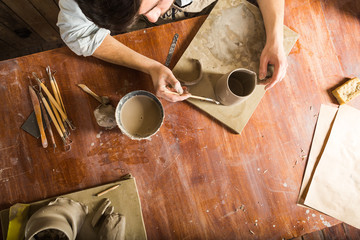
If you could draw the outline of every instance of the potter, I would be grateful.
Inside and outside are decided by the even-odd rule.
[[[219,79],[217,80],[215,89],[215,93],[218,101],[219,101],[224,105],[232,105],[240,103],[246,100],[254,91],[256,86],[257,78],[256,73],[250,70],[244,68],[240,68],[232,71],[224,75]]]
[[[57,25],[60,31],[61,37],[70,49],[80,56],[92,56],[111,63],[132,68],[147,74],[151,77],[156,95],[172,102],[185,100],[191,96],[184,92],[178,80],[170,69],[159,62],[141,54],[131,49],[111,36],[109,32],[127,32],[133,23],[138,23],[137,27],[141,28],[141,22],[149,27],[153,23],[157,25],[166,22],[173,21],[173,17],[178,19],[191,13],[198,13],[212,7],[213,0],[193,0],[191,5],[188,1],[159,0],[108,0],[105,5],[103,0],[59,0],[59,6],[60,10]],[[259,71],[259,79],[265,78],[268,64],[275,64],[275,74],[269,80],[263,82],[268,90],[285,77],[287,62],[283,47],[283,34],[284,0],[257,0],[258,4],[262,14],[267,36],[265,46],[261,53]],[[179,95],[170,94],[165,86],[171,86]],[[141,14],[148,19],[140,22],[136,22]],[[234,25],[240,24],[240,19]],[[187,2],[184,6],[180,2]],[[163,48],[162,43],[158,48]],[[174,11],[178,13],[173,16]]]

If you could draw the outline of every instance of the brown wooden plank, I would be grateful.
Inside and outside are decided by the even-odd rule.
[[[59,9],[58,5],[52,0],[29,0],[33,5],[46,20],[58,33],[59,31],[57,26],[56,26]]]
[[[325,239],[321,231],[314,231],[316,232],[309,233],[302,236],[303,240],[325,240]]]
[[[324,235],[324,239],[329,240],[344,240],[348,239],[342,223],[341,223],[334,226],[328,228],[324,228],[322,231],[323,235]]]
[[[360,229],[358,229],[347,224],[343,223],[343,225],[346,235],[349,240],[353,240],[360,239]]]
[[[358,29],[344,28],[330,22],[328,18],[333,18],[341,22],[342,14],[335,12],[331,15],[324,14],[323,1],[287,0],[286,4],[285,23],[300,34],[300,39],[289,57],[288,76],[274,88],[268,91],[241,135],[234,135],[212,118],[186,103],[170,103],[162,100],[166,114],[165,122],[157,135],[149,141],[131,141],[117,129],[106,131],[97,126],[92,113],[99,103],[78,89],[76,83],[84,83],[99,94],[109,96],[114,106],[126,92],[138,89],[154,90],[148,75],[90,58],[79,57],[66,48],[59,49],[0,62],[0,122],[5,126],[0,133],[0,187],[2,194],[0,209],[6,208],[17,202],[29,202],[113,181],[130,171],[136,178],[143,210],[144,219],[149,239],[287,239],[339,223],[339,221],[311,210],[295,206],[305,165],[300,156],[309,151],[317,114],[321,103],[332,104],[332,99],[327,91],[345,75],[344,60],[337,57],[338,49],[333,42],[341,42],[339,35],[356,36]],[[45,77],[44,69],[48,64],[57,72],[57,78],[70,119],[78,128],[71,136],[73,142],[71,151],[66,153],[60,150],[54,153],[51,149],[42,149],[40,142],[18,129],[32,110],[27,94],[28,78],[34,70]],[[172,65],[179,58],[204,18],[197,18],[117,36],[116,38],[135,50],[160,62],[164,62],[174,33],[180,34]],[[307,239],[323,239],[323,234],[310,233]],[[360,108],[360,101],[354,101],[352,106]],[[351,48],[344,48],[348,55]],[[353,1],[354,6],[360,3]],[[340,233],[334,230],[332,234]]]
[[[44,18],[34,7],[28,0],[20,0],[16,1],[8,0],[3,0],[4,3],[13,11],[37,33],[41,37],[47,42],[56,41],[60,39],[59,35]]]
[[[14,12],[9,9],[4,3],[0,1],[0,23],[6,27],[11,32],[16,34],[16,36],[10,33],[10,35],[5,37],[8,38],[12,38],[13,40],[8,43],[13,46],[13,42],[21,42],[23,47],[29,46],[43,42],[43,41],[27,24],[14,14]]]
[[[0,39],[8,44],[8,46],[12,46],[12,49],[18,49],[23,47],[25,45],[22,45],[23,42],[21,38],[19,38],[16,34],[1,23],[0,24]]]

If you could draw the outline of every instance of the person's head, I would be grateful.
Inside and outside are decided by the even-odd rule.
[[[136,21],[139,15],[143,15],[148,18],[149,22],[156,22],[160,16],[166,12],[170,7],[174,0],[75,0],[86,17],[100,27],[119,32],[123,32]]]

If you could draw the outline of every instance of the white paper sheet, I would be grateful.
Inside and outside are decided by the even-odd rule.
[[[305,172],[299,195],[298,204],[303,205],[304,203],[305,197],[307,193],[316,167],[320,159],[321,155],[324,150],[325,146],[330,134],[331,128],[335,118],[338,108],[322,104],[320,110],[312,143],[308,158]]]
[[[307,194],[305,200],[304,204],[355,227],[360,228],[360,136],[360,111],[347,105],[341,105],[337,114],[328,140],[323,153],[317,166]]]

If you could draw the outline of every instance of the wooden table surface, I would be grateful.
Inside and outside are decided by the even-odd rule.
[[[97,126],[92,113],[99,103],[78,88],[76,84],[83,83],[100,95],[109,96],[114,107],[127,92],[139,89],[154,91],[148,75],[132,70],[106,63],[91,57],[77,57],[67,47],[0,62],[0,209],[5,209],[18,202],[31,202],[115,181],[125,174],[130,173],[136,177],[148,239],[276,239],[297,237],[340,222],[316,211],[303,208],[295,205],[306,163],[304,155],[308,155],[320,105],[325,104],[336,106],[336,101],[329,92],[341,83],[345,77],[360,75],[360,21],[360,1],[311,0],[286,0],[285,24],[300,34],[300,38],[288,57],[289,65],[286,79],[266,93],[241,135],[234,134],[223,125],[186,102],[170,103],[162,100],[166,115],[164,123],[159,132],[149,141],[133,141],[122,134],[119,129],[105,130]],[[48,65],[57,72],[56,76],[69,117],[77,128],[70,136],[73,141],[71,151],[65,152],[59,147],[54,154],[51,147],[42,149],[41,142],[19,128],[32,111],[28,88],[32,71],[45,78],[45,69]],[[170,68],[174,66],[206,17],[192,19],[117,36],[120,41],[143,54],[164,63],[174,33],[180,36]],[[360,110],[360,98],[349,103]],[[57,137],[56,142],[61,146],[61,141]]]

